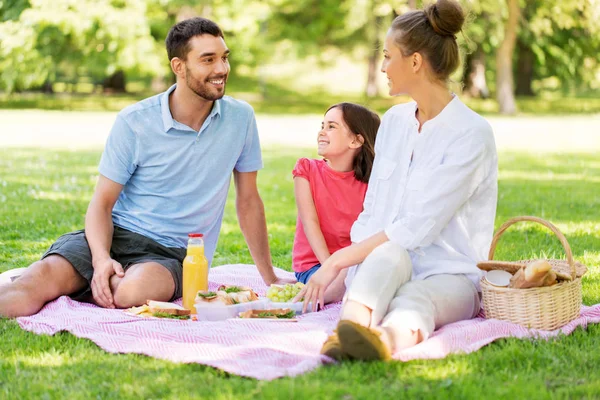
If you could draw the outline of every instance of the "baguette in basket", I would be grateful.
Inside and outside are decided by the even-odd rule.
[[[582,302],[582,291],[581,278],[585,273],[587,268],[573,259],[572,251],[566,238],[554,225],[547,221],[537,217],[527,216],[519,216],[511,219],[504,223],[494,235],[490,248],[488,260],[477,263],[479,268],[486,271],[501,270],[514,274],[512,286],[506,287],[497,287],[482,278],[481,283],[483,306],[486,318],[510,321],[525,327],[546,330],[552,330],[562,327],[579,316]],[[559,259],[537,260],[502,261],[494,260],[494,255],[499,238],[512,224],[524,221],[536,222],[550,229],[560,241],[565,251],[566,260]],[[527,285],[531,285],[533,281],[535,286],[522,290]],[[553,276],[552,271],[556,276],[556,283]],[[546,264],[551,265],[550,270]],[[530,282],[525,284],[529,278]]]
[[[547,260],[537,260],[528,264],[527,266],[520,269],[516,272],[510,280],[509,288],[523,289],[537,287],[551,286],[558,283],[557,279],[564,280],[569,280],[573,279],[569,276],[558,275],[552,268],[552,266]]]

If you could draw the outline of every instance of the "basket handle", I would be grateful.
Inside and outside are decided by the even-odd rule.
[[[558,228],[551,223],[541,218],[530,216],[518,216],[510,219],[502,225],[494,235],[491,245],[488,260],[493,260],[494,255],[497,243],[500,237],[509,227],[517,222],[526,221],[536,222],[545,226],[551,230],[559,239],[566,253],[567,261],[571,269],[571,274],[574,280],[576,277],[576,270],[570,246],[566,238]]]

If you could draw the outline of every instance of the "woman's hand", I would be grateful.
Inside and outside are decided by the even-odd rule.
[[[327,288],[336,278],[339,272],[330,261],[331,257],[310,277],[308,282],[292,301],[296,302],[303,298],[304,298],[303,307],[303,313],[305,313],[310,303],[314,312],[320,308],[324,308],[324,295]]]
[[[303,313],[305,312],[309,304],[312,302],[313,311],[317,311],[317,305],[324,306],[324,297],[325,291],[343,269],[360,263],[372,252],[374,248],[389,240],[384,231],[381,231],[363,241],[341,249],[332,254],[322,265],[317,272],[312,275],[308,282],[298,295],[293,300],[294,302],[298,301],[304,297]]]

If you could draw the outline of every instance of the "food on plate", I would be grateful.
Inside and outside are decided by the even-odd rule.
[[[190,319],[190,310],[176,304],[167,302],[148,300],[147,304],[137,307],[132,307],[126,310],[127,313],[144,317],[170,318],[171,319]]]
[[[241,318],[247,318],[270,319],[288,319],[286,320],[294,319],[296,315],[294,311],[288,308],[282,309],[281,308],[277,309],[250,310],[248,310],[240,313],[239,316]]]
[[[301,291],[305,284],[298,282],[294,284],[288,284],[282,285],[272,284],[267,291],[266,295],[271,301],[276,302],[289,302]]]
[[[258,300],[258,296],[251,288],[242,286],[233,286],[221,285],[216,292],[212,291],[199,291],[196,297],[196,303],[205,303],[208,305],[213,305],[218,306],[245,303]]]

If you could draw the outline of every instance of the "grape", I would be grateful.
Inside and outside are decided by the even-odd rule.
[[[294,284],[278,285],[273,285],[268,289],[266,294],[269,299],[274,302],[289,302],[301,291],[305,284],[298,282]]]

